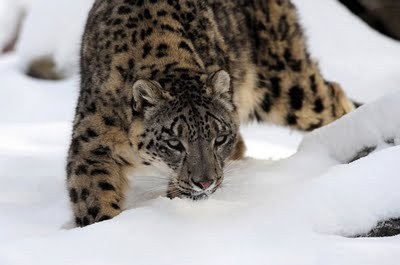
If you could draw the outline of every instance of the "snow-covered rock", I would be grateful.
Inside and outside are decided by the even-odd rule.
[[[328,125],[305,136],[304,141],[300,144],[299,153],[305,150],[316,153],[316,150],[323,149],[333,158],[342,163],[353,161],[358,157],[363,150],[377,151],[386,147],[400,144],[400,92],[389,94],[373,104],[364,105],[336,122]]]

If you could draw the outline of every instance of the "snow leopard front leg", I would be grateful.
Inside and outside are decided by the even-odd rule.
[[[129,159],[130,155],[123,154],[123,150],[129,150],[129,143],[126,132],[119,127],[119,121],[114,117],[99,113],[89,114],[83,119],[78,118],[73,131],[73,137],[69,152],[67,166],[67,186],[76,225],[82,227],[93,223],[110,219],[119,214],[123,206],[125,194],[128,184],[125,174],[125,171],[133,165]]]

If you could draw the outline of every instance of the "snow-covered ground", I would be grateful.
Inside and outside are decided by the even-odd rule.
[[[353,238],[345,237],[369,231],[378,221],[400,216],[400,98],[400,80],[400,44],[375,33],[333,0],[296,0],[306,29],[313,55],[319,59],[322,70],[327,77],[340,82],[352,98],[367,103],[383,98],[366,105],[335,123],[307,135],[272,126],[246,126],[243,130],[250,158],[233,166],[226,178],[225,186],[207,201],[193,202],[187,200],[159,198],[145,202],[130,201],[130,205],[137,205],[116,218],[81,229],[62,229],[71,218],[64,186],[64,162],[71,129],[71,122],[78,89],[77,77],[58,82],[40,81],[24,76],[18,68],[25,59],[20,51],[0,58],[0,205],[0,265],[93,264],[209,264],[366,265],[400,264],[400,236],[389,238]],[[78,36],[72,32],[65,35],[65,48],[52,41],[59,49],[49,47],[49,51],[60,55],[60,63],[77,60]],[[359,152],[368,147],[377,147],[371,155],[349,163]],[[21,38],[26,48],[35,37],[35,28],[31,28],[28,35]],[[54,28],[54,34],[49,30],[41,32],[40,38],[53,38],[60,29]],[[31,46],[32,53],[42,49],[36,44]],[[72,4],[66,15],[74,13]],[[70,0],[56,0],[65,4]],[[160,185],[154,178],[154,185]],[[67,21],[60,17],[58,21]]]

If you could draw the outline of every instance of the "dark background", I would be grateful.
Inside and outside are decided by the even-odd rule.
[[[372,27],[381,33],[390,37],[397,40],[400,40],[400,0],[337,0],[340,2]]]

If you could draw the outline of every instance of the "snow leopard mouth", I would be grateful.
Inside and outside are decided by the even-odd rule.
[[[191,193],[187,194],[183,194],[184,197],[192,200],[195,201],[207,200],[221,185],[221,183],[220,183],[215,186],[215,187],[210,190],[205,191],[201,192],[195,191]]]
[[[178,198],[182,198],[189,199],[195,201],[205,200],[209,198],[213,193],[221,187],[222,182],[218,182],[220,183],[211,184],[213,185],[208,189],[204,190],[200,190],[199,188],[191,187],[191,188],[178,185],[172,189],[167,192],[167,197],[172,199],[178,197]]]
[[[214,192],[204,192],[200,193],[196,192],[193,193],[181,192],[180,196],[178,197],[183,198],[189,199],[194,201],[205,200],[209,198],[209,194],[210,195]]]
[[[195,201],[204,200],[208,199],[209,197],[209,195],[205,193],[202,193],[198,195],[193,195],[190,197],[189,198]]]
[[[190,193],[182,193],[182,197],[184,197],[192,200],[195,201],[205,200],[209,198],[220,186],[220,183],[210,190],[207,190],[202,192],[196,191],[194,191]]]

